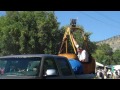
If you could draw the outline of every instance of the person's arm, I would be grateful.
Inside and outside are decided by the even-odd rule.
[[[79,46],[75,39],[74,39],[73,35],[71,35],[73,42],[76,48],[80,47]]]

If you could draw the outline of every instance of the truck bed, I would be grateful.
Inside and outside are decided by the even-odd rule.
[[[82,74],[80,75],[76,75],[76,78],[79,79],[93,79],[97,76],[94,74]]]

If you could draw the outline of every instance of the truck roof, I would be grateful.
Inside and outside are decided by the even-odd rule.
[[[47,57],[45,56],[54,57],[63,57],[61,56],[50,54],[22,54],[20,55],[13,55],[1,56],[0,58],[21,58],[34,57]]]

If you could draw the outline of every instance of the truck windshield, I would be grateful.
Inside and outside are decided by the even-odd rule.
[[[0,58],[0,75],[15,76],[38,76],[39,67],[40,67],[41,58],[39,57],[31,57],[27,58],[29,57],[25,58],[24,57],[22,58]]]

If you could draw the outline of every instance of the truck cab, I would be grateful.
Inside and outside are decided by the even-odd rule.
[[[92,76],[79,75],[75,75],[75,73],[74,73],[70,64],[67,58],[62,56],[47,54],[27,54],[25,55],[13,55],[0,57],[0,69],[1,67],[0,71],[0,79],[83,79],[87,78],[89,79],[94,78],[94,75]],[[1,71],[2,70],[3,68],[3,71]]]
[[[44,79],[74,79],[76,78],[67,59],[67,58],[55,55],[41,54],[36,54],[38,55],[34,54],[35,55],[31,54],[33,55],[13,55],[0,57],[0,67],[4,69],[5,70],[1,73],[0,78],[3,79],[1,78],[8,79],[25,79],[29,78]]]

